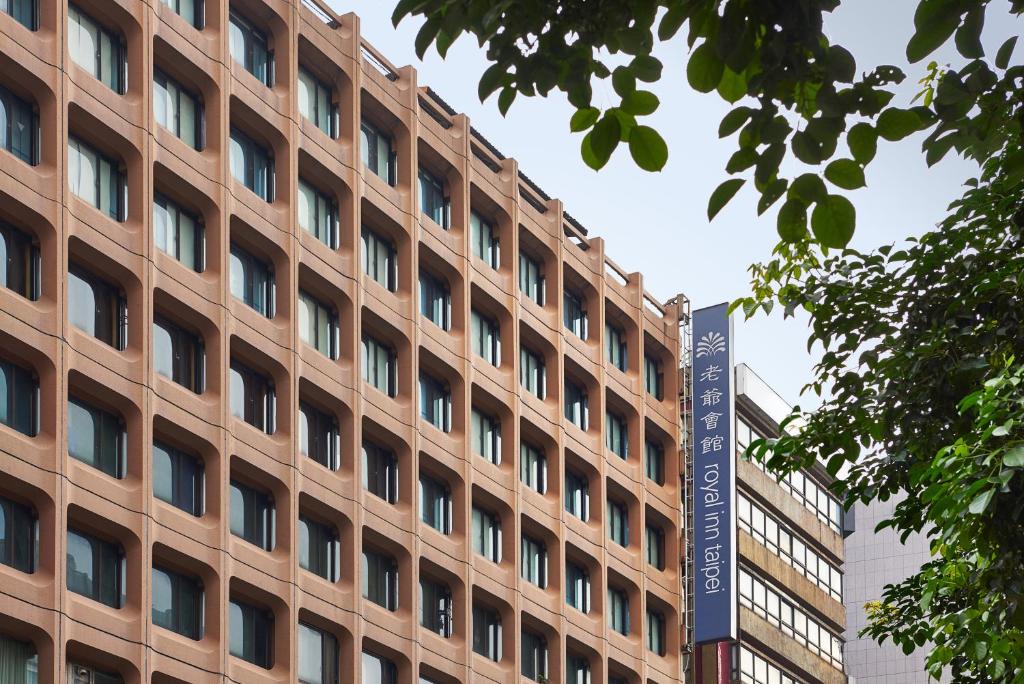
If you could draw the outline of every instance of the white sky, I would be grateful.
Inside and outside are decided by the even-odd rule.
[[[641,119],[659,130],[669,143],[670,159],[663,171],[654,175],[637,169],[622,146],[602,172],[594,172],[584,165],[579,154],[580,136],[569,132],[568,120],[573,110],[559,93],[545,98],[518,98],[505,119],[498,112],[494,96],[482,105],[477,97],[477,81],[488,64],[473,38],[462,36],[443,61],[432,48],[423,63],[416,58],[412,43],[421,21],[406,19],[396,30],[389,19],[396,0],[327,0],[341,13],[352,11],[361,17],[362,34],[395,65],[414,64],[420,85],[429,85],[456,110],[467,113],[475,127],[505,154],[517,159],[521,170],[549,194],[562,200],[566,209],[594,235],[605,238],[608,256],[628,271],[642,271],[646,288],[661,302],[682,291],[696,308],[737,298],[749,291],[748,264],[768,258],[777,240],[774,215],[781,201],[761,218],[756,215],[756,192],[746,186],[710,225],[706,217],[707,198],[726,176],[724,165],[736,148],[735,138],[717,139],[718,122],[731,107],[717,96],[692,92],[684,79],[685,31],[655,53],[666,65],[662,81],[652,86],[662,103],[655,115]],[[960,194],[961,183],[975,172],[973,165],[951,156],[929,171],[923,160],[920,135],[896,144],[880,141],[878,155],[867,171],[867,188],[849,194],[859,214],[854,246],[866,249],[922,232],[940,221],[949,202]],[[926,67],[905,65],[904,47],[912,31],[915,0],[863,0],[846,3],[827,23],[831,39],[849,48],[857,59],[858,73],[883,62],[901,65],[908,76],[892,104],[907,106]],[[736,362],[746,362],[787,401],[811,408],[818,403],[814,397],[799,397],[800,388],[810,379],[814,358],[806,351],[807,320],[786,320],[775,314],[745,322],[736,318]],[[1024,32],[1024,21],[991,10],[984,43],[991,56],[1006,37]],[[613,104],[610,82],[595,88],[595,104]],[[938,56],[956,66],[962,60],[949,48]],[[1014,62],[1019,62],[1024,46],[1019,45]]]

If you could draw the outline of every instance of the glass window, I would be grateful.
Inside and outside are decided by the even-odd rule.
[[[4,287],[33,301],[38,299],[40,290],[40,258],[38,246],[30,235],[7,224],[0,221],[0,287]]]
[[[154,241],[157,248],[176,259],[189,268],[197,272],[203,272],[205,259],[203,226],[200,219],[158,193],[154,197],[153,207]]]
[[[334,635],[301,622],[298,623],[298,679],[300,684],[338,684],[339,678],[340,652],[337,639]]]
[[[497,465],[501,463],[501,428],[500,421],[495,417],[484,413],[474,408],[471,413],[471,432],[473,452],[481,456],[491,463]]]
[[[421,212],[435,223],[446,230],[450,228],[450,204],[448,199],[445,195],[443,182],[428,171],[420,167],[418,175],[418,183]]]
[[[451,298],[447,282],[422,271],[419,278],[420,298],[420,311],[423,316],[445,331],[450,330],[451,312]]]
[[[395,158],[391,138],[363,119],[361,123],[361,155],[363,163],[369,170],[392,186],[396,185]]]
[[[38,565],[38,522],[34,510],[30,507],[0,496],[0,563],[25,573],[33,573]]]
[[[420,517],[423,522],[444,534],[450,534],[452,530],[451,520],[452,516],[452,502],[450,490],[444,483],[429,476],[421,473],[419,480]]]
[[[0,0],[0,11],[7,13],[24,26],[30,30],[34,31],[38,29],[38,9],[36,0]]]
[[[267,434],[274,434],[276,421],[275,412],[276,397],[272,381],[268,378],[237,361],[232,360],[230,367],[230,390],[229,394],[232,415],[239,418]]]
[[[470,328],[470,334],[473,353],[497,368],[500,364],[500,328],[498,322],[489,316],[474,309],[471,311]]]
[[[564,407],[565,411],[565,416],[568,421],[585,431],[589,429],[589,422],[588,399],[586,391],[584,387],[566,378],[564,387],[565,397]]]
[[[68,140],[68,178],[69,190],[78,197],[116,221],[124,222],[127,211],[127,185],[126,176],[119,162],[100,153],[90,146],[71,135]]]
[[[38,163],[38,139],[39,133],[38,118],[33,104],[15,95],[0,85],[0,146],[31,166]],[[1,7],[4,0],[0,0]]]
[[[70,324],[120,351],[126,347],[127,329],[127,301],[119,288],[72,264],[68,273],[68,314]]]
[[[623,459],[627,459],[629,450],[628,427],[624,417],[610,411],[606,411],[606,417],[605,435],[606,437],[606,448],[619,457]]]
[[[606,354],[608,363],[624,372],[627,370],[628,361],[626,337],[623,330],[609,323],[606,323],[605,331],[606,341]]]
[[[647,609],[647,649],[652,652],[660,656],[665,656],[665,620],[664,615],[659,612]]]
[[[232,175],[237,181],[252,191],[259,197],[268,202],[272,202],[274,198],[274,161],[270,151],[239,130],[232,127],[230,134],[230,143],[229,158]]]
[[[266,36],[232,10],[229,17],[229,40],[230,52],[233,60],[249,72],[265,85],[273,86],[273,56],[269,49]]]
[[[546,377],[543,357],[521,345],[520,352],[520,384],[527,391],[542,400],[546,397]]]
[[[153,441],[153,488],[154,496],[194,516],[201,516],[203,512],[204,484],[204,467],[201,461],[186,453],[158,441]]]
[[[300,178],[298,184],[298,198],[297,209],[299,226],[331,249],[338,249],[338,228],[339,218],[337,204],[334,199]]]
[[[546,457],[541,449],[526,442],[520,442],[520,469],[521,481],[528,487],[542,494],[546,493],[547,476]]]
[[[565,510],[582,520],[587,521],[589,517],[589,491],[588,482],[586,477],[566,468],[565,477]]]
[[[547,557],[546,546],[543,542],[524,535],[521,539],[521,578],[541,588],[545,588],[547,584]]]
[[[647,525],[645,529],[646,542],[645,547],[647,563],[658,570],[664,570],[665,566],[664,533],[660,528],[649,525]]]
[[[545,283],[540,264],[525,253],[520,252],[519,257],[519,281],[520,291],[527,297],[540,306],[544,306],[544,297]]]
[[[546,681],[548,669],[547,644],[545,637],[524,629],[521,638],[521,674],[532,681]]]
[[[644,360],[644,379],[646,392],[660,401],[663,397],[663,380],[660,362],[651,356],[645,355]]]
[[[162,317],[155,315],[153,326],[153,360],[155,372],[198,394],[204,392],[204,380],[205,360],[204,347],[199,337]]]
[[[393,397],[397,395],[397,357],[393,349],[385,344],[365,334],[362,339],[362,357],[363,379],[373,386],[389,396]]]
[[[363,269],[366,274],[392,292],[397,291],[397,253],[393,242],[364,226],[361,232]]]
[[[578,337],[584,340],[588,339],[588,319],[582,298],[567,290],[563,292],[563,315],[565,327]]]
[[[233,243],[230,250],[230,286],[231,294],[267,318],[271,318],[275,315],[273,303],[275,289],[273,272],[271,266]]]
[[[123,420],[118,416],[73,397],[68,398],[68,452],[70,456],[91,466],[111,476],[119,479],[125,477],[125,457],[127,437]]]
[[[473,651],[496,662],[501,661],[501,618],[497,611],[478,605],[474,605],[472,614],[473,623],[472,628],[472,639]]]
[[[38,654],[32,642],[24,642],[0,634],[0,673],[4,673],[5,681],[11,684],[36,684],[38,680]],[[0,8],[3,8],[3,0],[0,0]]]
[[[273,665],[273,641],[274,617],[272,611],[232,598],[229,607],[229,651],[231,655],[269,670]]]
[[[361,664],[362,676],[362,684],[398,684],[398,676],[396,664],[384,657],[363,651]]]
[[[300,66],[298,72],[298,101],[300,114],[311,122],[328,136],[334,138],[337,134],[337,108],[333,105],[332,88]]]
[[[470,221],[471,233],[471,245],[473,254],[481,259],[489,266],[494,269],[498,269],[500,262],[499,242],[497,234],[493,227],[476,213],[471,211]]]
[[[124,681],[120,674],[97,669],[68,661],[67,668],[67,673],[69,684],[123,684]],[[32,679],[33,684],[36,679]]]
[[[629,600],[625,591],[612,587],[608,587],[608,624],[611,629],[623,635],[628,635],[630,631],[629,620]]]
[[[363,485],[366,490],[392,504],[397,503],[398,497],[398,466],[397,459],[393,451],[384,447],[370,443],[364,442],[362,448],[362,471]]]
[[[313,573],[331,582],[337,582],[340,574],[340,544],[338,534],[334,526],[316,521],[300,513],[298,525],[299,549],[298,554],[300,567]]]
[[[420,578],[420,625],[446,638],[451,638],[453,631],[453,602],[450,589],[444,584]]]
[[[175,572],[159,568],[154,566],[152,570],[152,618],[153,624],[175,632],[194,640],[200,640],[203,635],[203,590],[201,584],[197,579]]]
[[[420,409],[420,416],[435,427],[448,433],[451,429],[451,409],[452,399],[450,389],[441,381],[425,374],[421,373],[419,381]]]
[[[0,358],[0,423],[31,437],[38,433],[39,387],[38,382],[33,372],[19,365]]]
[[[298,318],[300,338],[304,343],[313,347],[322,354],[331,359],[337,359],[339,330],[337,317],[333,308],[317,299],[305,291],[300,289],[298,297]]]
[[[155,121],[159,125],[168,130],[192,148],[200,151],[203,147],[203,109],[199,98],[159,70],[155,70],[153,80],[153,104]]]
[[[270,494],[250,487],[233,479],[230,482],[230,530],[232,534],[267,551],[272,551],[275,545],[275,536],[276,514],[273,500]]]
[[[300,453],[310,458],[321,465],[331,470],[337,470],[340,466],[340,435],[337,420],[331,415],[316,408],[305,402],[300,401],[299,410],[299,443]]]
[[[474,505],[472,511],[472,537],[473,551],[498,564],[501,560],[501,524],[497,516]]]
[[[192,26],[198,29],[202,29],[204,25],[204,4],[203,0],[161,0],[162,3],[170,8]]]
[[[567,679],[566,684],[591,684],[590,669],[589,663],[585,657],[572,655],[568,655],[566,662]],[[614,678],[609,678],[609,684],[618,684],[618,682],[614,682]]]
[[[590,580],[588,570],[568,560],[566,566],[566,600],[568,605],[584,613],[590,613]]]
[[[645,443],[645,473],[647,478],[659,485],[664,484],[664,451],[660,444],[647,440]]]
[[[361,578],[362,582],[362,596],[371,601],[390,611],[396,611],[398,607],[398,567],[396,561],[391,557],[381,553],[364,549],[362,556]]]
[[[126,567],[123,551],[118,544],[108,542],[69,528],[67,539],[67,587],[69,591],[82,595],[116,609],[120,609],[124,605],[125,595],[125,577]]]
[[[96,21],[73,5],[68,6],[68,49],[70,58],[79,66],[117,93],[124,95],[127,77],[126,70],[126,54],[123,38],[98,24]]]
[[[629,532],[628,507],[623,503],[610,498],[607,501],[607,521],[609,538],[618,544],[625,547],[629,545]]]

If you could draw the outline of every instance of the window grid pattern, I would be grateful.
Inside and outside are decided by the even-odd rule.
[[[322,35],[340,36],[332,27],[323,28],[313,23],[305,6],[279,20],[266,20],[275,10],[273,7],[237,7],[247,10],[244,20],[250,21],[255,32],[262,32],[268,53],[272,49],[277,55],[266,54],[266,78],[274,84],[272,91],[259,88],[258,83],[236,66],[210,74],[201,92],[209,104],[221,101],[231,78],[238,81],[232,106],[239,101],[251,110],[243,116],[210,105],[205,113],[207,131],[221,137],[204,150],[204,155],[226,172],[230,169],[230,140],[225,140],[232,123],[273,154],[277,183],[267,168],[267,196],[278,190],[276,200],[266,204],[235,182],[212,193],[201,173],[184,175],[188,166],[162,166],[157,173],[152,173],[156,151],[163,146],[183,148],[167,136],[139,135],[153,143],[136,150],[131,140],[108,146],[104,128],[104,113],[109,110],[93,98],[77,97],[86,88],[103,86],[81,69],[67,67],[68,75],[81,89],[70,88],[58,94],[56,112],[68,111],[61,97],[74,98],[76,106],[90,114],[88,121],[96,121],[98,130],[86,136],[85,119],[71,115],[72,132],[79,129],[98,150],[124,156],[116,170],[124,175],[123,196],[116,192],[111,205],[121,202],[121,215],[127,216],[136,243],[129,250],[126,229],[71,198],[70,193],[62,193],[66,207],[74,219],[89,223],[89,231],[79,231],[75,238],[88,247],[74,256],[98,275],[107,278],[126,302],[129,354],[119,354],[116,348],[100,348],[87,365],[78,365],[74,372],[86,376],[89,396],[95,389],[100,404],[121,411],[127,420],[127,458],[124,467],[130,477],[119,480],[105,477],[104,491],[114,503],[131,503],[133,511],[139,502],[149,511],[152,506],[154,523],[178,530],[192,525],[191,518],[198,518],[196,525],[214,530],[219,526],[225,544],[238,546],[241,540],[228,535],[231,513],[230,481],[236,475],[274,497],[277,519],[275,522],[278,542],[273,552],[243,547],[257,571],[274,578],[280,564],[277,561],[289,558],[298,567],[298,526],[300,486],[287,477],[281,483],[260,465],[264,453],[268,462],[290,463],[303,476],[302,495],[309,494],[305,487],[328,486],[337,476],[324,470],[314,459],[302,457],[297,447],[300,402],[306,399],[306,385],[322,388],[346,405],[356,393],[362,400],[381,403],[393,416],[407,406],[414,417],[418,357],[415,353],[406,356],[409,331],[417,324],[401,328],[397,334],[385,340],[401,350],[409,364],[400,369],[404,404],[391,404],[359,384],[359,337],[367,318],[361,315],[368,309],[386,317],[386,305],[381,304],[381,290],[367,288],[366,299],[357,303],[352,330],[345,329],[340,351],[344,356],[335,375],[346,381],[347,395],[333,377],[319,376],[313,362],[332,367],[317,355],[303,354],[301,359],[293,347],[299,341],[296,302],[298,301],[298,274],[303,267],[318,263],[311,252],[303,252],[287,245],[309,244],[308,236],[301,234],[297,216],[299,174],[295,159],[341,157],[326,138],[318,138],[318,145],[307,144],[309,141],[298,133],[300,121],[286,121],[284,125],[269,119],[269,129],[261,117],[273,117],[274,107],[250,107],[251,103],[274,96],[294,108],[299,93],[295,67],[298,62],[295,36],[316,43]],[[224,549],[201,550],[186,559],[187,574],[201,571],[208,596],[220,596],[222,605],[215,608],[228,625],[212,649],[222,651],[215,663],[230,663],[232,658],[257,658],[254,647],[277,639],[298,626],[275,623],[267,605],[246,591],[235,592],[236,578],[221,575],[220,564],[211,561],[209,553],[224,552]],[[154,290],[161,289],[162,306],[173,301],[173,306],[167,306],[164,312],[188,329],[203,335],[210,365],[207,392],[185,400],[170,383],[152,383],[152,377],[139,376],[145,370],[148,376],[152,351],[153,329],[151,316]],[[188,56],[214,47],[218,39],[222,49],[227,46],[232,28],[226,8],[189,0],[161,0],[165,6],[144,5],[139,21],[143,34],[162,22],[171,22],[174,30],[161,33],[176,52]],[[498,259],[497,226],[501,226],[501,236],[517,231],[542,236],[542,230],[528,212],[535,211],[525,203],[493,191],[486,183],[478,190],[483,193],[494,246],[492,261],[453,261],[459,278],[465,278],[466,269],[473,269],[474,278],[497,267],[498,273],[487,277],[505,277],[512,286],[506,289],[513,301],[521,299],[516,287],[516,239],[503,246],[513,251],[513,256]],[[276,300],[277,311],[270,320],[250,316],[251,312],[230,300],[230,247],[233,241],[250,249],[277,272],[276,295],[272,288],[265,299],[271,311]],[[277,389],[276,402],[262,403],[268,424],[276,426],[275,434],[264,435],[231,418],[230,366],[233,357],[261,372]],[[399,202],[407,201],[401,208],[409,216],[416,210],[415,193],[408,186],[416,181],[414,171],[409,179],[409,170],[416,168],[415,145],[410,146],[407,125],[408,115],[404,119],[393,118],[390,112],[366,112],[382,124],[380,130],[390,136],[386,158],[396,183],[408,194],[397,195]],[[354,265],[340,259],[325,269],[342,275],[330,283],[359,278],[360,227],[354,207],[363,207],[367,222],[381,217],[370,218],[372,206],[385,207],[375,190],[351,189],[353,202],[343,202],[340,225],[342,249],[348,249]],[[59,284],[61,275],[52,269],[60,266],[59,255],[74,251],[60,232],[48,233],[52,229],[41,220],[38,225],[21,223],[17,209],[4,215],[27,232],[33,232],[40,237],[44,294],[51,305],[53,300],[67,296]],[[360,428],[366,428],[370,408],[360,409],[358,400],[352,406],[338,407],[338,416],[344,418],[345,433],[340,435],[345,456],[340,468],[353,476],[357,491],[361,464],[358,457]],[[151,474],[155,468],[151,440],[160,437],[161,430],[174,447],[189,455],[189,460],[177,460],[171,469],[181,471],[169,483],[167,497],[183,505],[162,501],[159,504]],[[124,582],[130,596],[149,596],[143,589],[152,582],[152,549],[146,545],[132,551]],[[11,331],[18,359],[26,358],[22,351],[28,347],[50,355],[50,350],[67,344],[59,334],[48,338],[37,336],[29,322]],[[53,121],[42,121],[44,160],[56,160],[58,176],[68,172],[63,153],[67,135]],[[560,390],[563,361],[556,353],[548,354],[551,427],[547,429],[555,433],[565,424],[561,417]],[[44,373],[42,400],[58,402],[43,412],[41,431],[52,438],[52,416],[63,422],[67,413],[66,394],[53,391],[54,372]],[[359,555],[365,530],[360,526],[339,528],[352,557],[343,568],[353,567],[356,577],[341,577],[339,583],[360,582]],[[159,220],[153,218],[154,193],[158,191],[181,208],[167,221],[175,235],[153,240]],[[459,448],[468,447],[469,383],[455,382],[456,372],[444,378],[467,392],[456,401],[462,413],[454,420],[459,430],[451,434]],[[407,263],[397,263],[398,250],[393,250],[391,264],[385,264],[394,288],[403,288],[405,296],[415,283],[414,258]],[[418,227],[382,225],[380,230],[395,241],[403,257],[416,254],[408,249],[416,243]],[[143,629],[133,634],[132,625],[139,623],[128,612],[141,610],[148,615],[152,607],[131,602],[112,619],[124,620],[126,635],[142,644],[142,654],[150,645]],[[234,632],[225,613],[230,613],[229,601],[255,608],[238,622],[250,636],[233,649]],[[126,107],[118,114],[129,120],[129,124],[147,135],[155,130],[151,109]],[[510,349],[519,349],[520,327],[529,326],[532,333],[543,332],[535,323],[509,319],[504,311],[499,315]],[[123,85],[135,98],[149,99],[153,73],[142,73],[133,69]],[[556,242],[544,243],[543,270],[555,281],[563,266],[560,262],[562,246]],[[290,661],[273,663],[275,673],[283,678],[299,678],[302,659],[293,641],[289,653]],[[69,461],[61,439],[54,450],[61,453],[53,469],[63,475],[82,471],[75,461]],[[590,462],[601,463],[601,434],[577,447]],[[147,56],[153,36],[128,33],[128,62],[142,45]],[[295,618],[295,593],[305,589],[298,588],[280,595],[283,611],[275,608],[277,623],[283,614]],[[407,515],[414,523],[416,514],[415,501],[403,501],[409,491],[409,499],[415,496],[415,485],[406,479],[402,488],[403,502],[406,508],[393,515]],[[456,180],[447,190],[453,196],[459,196],[458,206],[469,207],[469,182]],[[561,480],[564,455],[558,449],[547,452],[552,477]],[[372,655],[400,652],[400,641],[364,646]],[[356,88],[378,77],[364,69],[345,75]],[[455,530],[459,536],[468,534],[468,508],[455,512]],[[407,478],[415,477],[415,472],[404,468],[415,466],[418,455],[402,451],[402,473]],[[518,425],[520,409],[514,406],[500,410],[505,425]],[[69,477],[65,486],[75,488],[79,496],[92,484],[87,478]],[[5,430],[4,437],[17,444],[41,444],[43,441],[31,442],[32,437]],[[281,239],[268,250],[251,223]],[[509,387],[516,387],[515,353],[507,354],[508,363],[500,371],[514,378]],[[64,529],[68,513],[58,502],[48,520],[54,520]],[[587,274],[586,292],[601,292],[601,275]],[[354,650],[343,661],[358,667],[360,644],[348,646]],[[25,204],[30,195],[19,191],[11,197],[10,207]],[[396,443],[411,440],[412,429],[396,428]],[[171,68],[170,62],[154,60],[177,78],[189,69]],[[140,679],[150,679],[149,660],[138,663]],[[465,492],[461,474],[448,483],[455,492]],[[359,122],[360,111],[343,112],[343,122]],[[325,297],[324,301],[343,301],[317,285],[316,294]],[[213,416],[204,429],[198,421],[192,421],[189,414]],[[280,66],[289,65],[287,73],[282,67],[275,84],[272,77],[275,58]],[[550,482],[551,495],[560,498],[562,482]],[[466,281],[460,281],[458,292],[466,299],[470,291]],[[601,321],[600,307],[589,301],[594,320]],[[502,466],[512,474],[518,468],[514,458]],[[156,187],[139,187],[142,180],[155,178]],[[310,614],[310,624],[319,629],[324,623]],[[676,423],[670,414],[664,421],[670,431]],[[554,314],[559,302],[552,299],[547,313]],[[109,514],[116,524],[126,524],[124,517]],[[643,321],[640,313],[630,327],[631,332]],[[604,394],[604,388],[590,387],[595,397]],[[370,503],[365,504],[368,521],[374,514]],[[114,32],[127,29],[112,23],[107,28]],[[480,460],[468,467],[491,468]],[[354,155],[359,149],[358,141],[349,141]],[[24,164],[25,174],[36,174],[37,170]],[[132,280],[132,275],[146,273],[140,283]],[[505,654],[503,666],[513,660],[512,652]],[[491,483],[481,481],[479,486],[495,491]],[[107,648],[107,640],[97,639],[99,649]],[[364,175],[373,172],[360,167],[353,172]],[[342,673],[341,681],[354,679],[355,675]],[[418,125],[435,125],[424,116]],[[29,56],[41,46],[27,45]],[[9,457],[0,455],[6,473]],[[225,434],[234,432],[239,438],[233,442]],[[97,507],[105,515],[109,510],[105,503]],[[12,41],[23,41],[21,34],[12,34]],[[180,262],[185,268],[164,258],[167,255]],[[386,680],[388,668],[381,665],[380,671]],[[56,543],[49,534],[42,544]],[[153,20],[151,12],[160,12],[160,20]],[[600,338],[597,329],[591,331],[591,338]],[[520,487],[516,477],[510,479],[517,490]],[[564,249],[579,249],[567,241]],[[196,85],[186,79],[181,83],[187,87]],[[245,464],[236,474],[235,463]],[[67,377],[57,377],[59,383],[67,383]],[[320,397],[308,396],[320,406]],[[515,643],[519,635],[508,639],[508,644]],[[205,465],[205,478],[197,472]],[[454,349],[468,358],[467,350]],[[18,305],[33,306],[27,299]],[[136,113],[151,120],[137,120]],[[0,303],[6,312],[8,299]],[[83,9],[95,7],[95,3],[82,6]],[[272,365],[263,365],[263,355]],[[670,592],[665,593],[667,601],[672,601]],[[463,307],[465,300],[452,303]],[[236,444],[230,451],[223,445]],[[341,69],[350,69],[347,63],[339,66]],[[57,376],[61,374],[61,365],[57,365]],[[386,100],[381,107],[392,107]],[[52,497],[57,502],[63,501],[61,497]],[[358,602],[359,592],[352,592]],[[526,181],[521,182],[533,193]],[[568,333],[557,329],[554,334]],[[666,326],[671,337],[672,326]],[[671,320],[671,313],[666,314],[666,320]],[[308,576],[307,581],[320,581]]]

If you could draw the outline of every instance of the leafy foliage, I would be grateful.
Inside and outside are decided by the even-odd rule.
[[[622,142],[643,170],[663,169],[669,151],[658,133],[638,120],[656,111],[660,101],[644,85],[661,79],[664,65],[652,54],[656,43],[683,34],[690,48],[685,74],[690,87],[737,104],[719,124],[719,137],[736,137],[737,148],[707,206],[711,221],[744,186],[757,191],[759,215],[776,205],[779,242],[770,260],[752,267],[752,295],[735,303],[749,316],[780,304],[788,316],[803,308],[811,317],[809,348],[819,344],[823,354],[807,390],[826,397],[818,411],[792,415],[806,424],[798,435],[756,442],[750,451],[780,475],[823,459],[832,474],[850,470],[834,487],[849,503],[904,495],[887,524],[904,535],[923,531],[931,540],[933,559],[917,575],[886,589],[882,602],[870,607],[869,635],[892,640],[908,651],[932,642],[928,665],[934,675],[946,670],[956,682],[1024,683],[1024,146],[1024,66],[1013,63],[1017,37],[1007,40],[989,61],[981,41],[987,12],[997,0],[918,0],[906,54],[912,64],[922,63],[937,49],[952,40],[962,60],[961,65],[925,64],[919,96],[907,108],[892,105],[893,89],[906,75],[892,64],[859,69],[853,54],[824,35],[824,19],[841,0],[455,0],[400,0],[392,18],[424,17],[415,46],[421,56],[432,43],[442,55],[463,32],[475,36],[493,63],[480,79],[480,99],[496,94],[503,114],[518,95],[535,96],[561,90],[576,109],[569,127],[582,134],[581,155],[589,167],[602,168]],[[867,253],[846,249],[855,231],[856,211],[846,194],[864,186],[880,143],[899,141],[924,130],[924,159],[932,166],[951,151],[977,162],[980,172],[937,229],[899,248],[889,245]],[[609,78],[620,103],[602,110],[593,104],[592,85]],[[1024,0],[1002,0],[1014,15],[1024,13]]]

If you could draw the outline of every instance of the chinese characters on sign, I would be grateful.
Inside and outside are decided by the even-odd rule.
[[[693,390],[693,469],[695,595],[694,640],[699,644],[737,639],[735,485],[733,368],[731,341],[731,323],[725,303],[695,311],[693,315],[693,334],[694,348],[692,374]]]

